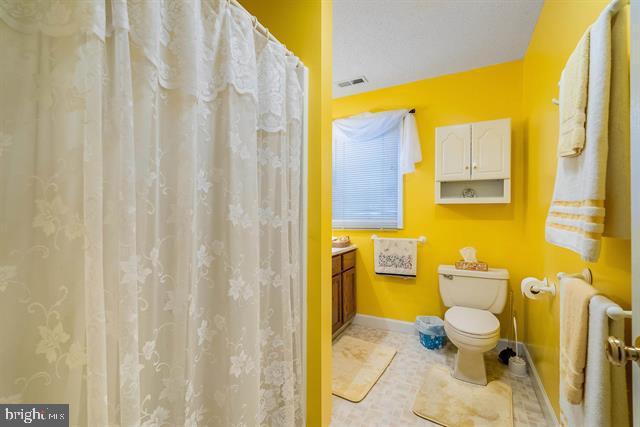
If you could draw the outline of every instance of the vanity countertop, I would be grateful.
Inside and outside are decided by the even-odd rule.
[[[332,256],[338,255],[344,253],[357,249],[358,248],[354,245],[352,245],[342,248],[332,248]]]

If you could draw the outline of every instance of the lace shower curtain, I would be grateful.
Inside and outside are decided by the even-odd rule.
[[[225,1],[48,1],[0,0],[0,317],[0,401],[70,403],[71,424],[93,426],[302,425],[301,352],[301,162],[303,94],[299,82],[296,58],[286,55],[285,48],[256,33],[251,17]]]

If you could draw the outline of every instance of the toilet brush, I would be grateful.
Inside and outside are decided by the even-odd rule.
[[[508,365],[510,358],[517,355],[509,345],[499,353],[498,358],[501,363]],[[509,290],[509,312],[513,318],[516,315],[513,311],[513,304],[512,302],[513,298],[513,294],[511,290]],[[513,338],[513,333],[512,336]]]
[[[517,335],[517,320],[514,314],[513,321],[513,325],[514,331],[516,352],[514,356],[509,359],[508,364],[509,371],[516,376],[522,377],[527,375],[526,366],[526,362],[519,354]]]

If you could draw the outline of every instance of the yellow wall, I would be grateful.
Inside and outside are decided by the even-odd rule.
[[[630,245],[628,241],[604,238],[600,260],[596,263],[584,263],[575,253],[550,245],[544,241],[544,222],[552,195],[556,166],[556,145],[558,137],[558,107],[551,103],[551,99],[558,96],[558,80],[567,58],[588,26],[595,20],[608,1],[552,1],[546,0],[524,60],[524,110],[526,131],[525,136],[527,175],[527,220],[526,241],[534,248],[536,262],[530,265],[530,272],[539,276],[554,278],[558,271],[578,272],[587,266],[592,269],[595,279],[594,285],[605,294],[628,308],[631,300],[630,269]],[[525,322],[527,344],[554,408],[558,413],[559,298],[526,303]]]
[[[331,412],[330,379],[330,270],[329,259],[331,164],[330,120],[362,112],[415,107],[424,159],[415,173],[405,177],[405,229],[397,232],[375,232],[380,235],[411,236],[426,235],[429,241],[420,250],[418,280],[378,278],[373,274],[371,232],[361,231],[334,232],[350,235],[359,248],[357,260],[358,276],[358,313],[411,321],[419,314],[443,314],[443,309],[437,288],[436,265],[459,259],[458,248],[469,245],[477,246],[481,258],[493,266],[509,268],[520,323],[524,323],[525,338],[554,408],[558,409],[558,299],[523,303],[517,286],[524,275],[555,277],[557,271],[578,271],[586,265],[592,268],[599,289],[626,307],[630,304],[630,245],[625,241],[605,239],[599,263],[586,264],[569,251],[544,243],[544,220],[551,197],[555,172],[558,111],[550,100],[557,95],[557,81],[567,57],[586,28],[598,15],[607,1],[546,1],[524,61],[518,61],[431,79],[336,100],[331,105],[331,2],[283,0],[242,0],[243,5],[304,61],[310,70],[309,226],[308,426],[328,425]],[[434,127],[503,117],[512,117],[512,204],[460,206],[434,204]]]
[[[332,3],[318,0],[299,1],[295,0],[240,0],[243,5],[282,42],[302,60],[309,69],[309,158],[308,171],[309,175],[308,252],[308,305],[307,374],[307,423],[310,427],[329,425],[331,414],[331,314],[330,286],[323,285],[331,282],[330,264],[331,188],[330,170],[331,166],[331,66]]]
[[[479,258],[494,267],[507,268],[511,274],[511,283],[515,291],[515,308],[519,312],[520,303],[519,282],[528,272],[528,247],[522,244],[525,228],[525,198],[522,102],[522,61],[517,61],[425,80],[334,100],[333,117],[338,118],[366,111],[375,111],[399,108],[416,108],[416,119],[421,141],[423,161],[417,165],[416,172],[404,177],[404,229],[400,231],[376,231],[334,230],[334,235],[348,234],[358,247],[357,258],[357,313],[408,321],[414,321],[417,315],[443,315],[444,311],[438,290],[437,265],[451,264],[460,258],[458,250],[466,245],[478,248]],[[434,143],[435,127],[508,117],[512,119],[512,203],[491,205],[436,205],[434,191]],[[419,249],[418,273],[415,281],[374,275],[371,234],[386,236],[409,237],[427,236],[427,243]],[[510,332],[507,310],[502,320],[503,334]]]
[[[334,100],[333,119],[362,112],[415,107],[424,158],[415,173],[404,177],[405,229],[397,232],[334,230],[334,235],[349,235],[359,248],[357,259],[358,276],[357,301],[359,313],[410,321],[420,314],[443,314],[443,309],[437,287],[436,265],[452,262],[459,258],[457,249],[468,244],[478,248],[480,258],[495,267],[506,267],[511,273],[511,285],[514,290],[514,309],[518,312],[519,330],[527,344],[551,402],[558,414],[559,298],[524,302],[519,291],[520,280],[526,276],[548,277],[554,281],[558,271],[579,272],[586,266],[592,269],[596,288],[628,309],[631,300],[630,269],[630,241],[604,238],[600,260],[596,263],[585,263],[573,252],[545,243],[544,225],[553,190],[556,166],[556,145],[558,138],[558,108],[550,101],[558,96],[558,79],[569,55],[586,29],[597,17],[608,1],[572,1],[546,0],[524,60],[421,81]],[[434,205],[434,127],[503,117],[512,117],[512,203],[508,205]],[[418,277],[415,281],[376,276],[373,271],[372,243],[370,237],[373,233],[385,236],[412,237],[425,235],[429,242],[420,249]],[[507,313],[500,318],[505,336]]]

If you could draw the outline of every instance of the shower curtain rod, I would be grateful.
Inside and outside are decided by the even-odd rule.
[[[239,9],[246,14],[252,19],[255,29],[269,40],[270,40],[282,46],[285,50],[287,55],[291,56],[297,59],[299,66],[304,66],[303,62],[291,51],[287,48],[285,44],[281,42],[274,36],[270,33],[268,29],[258,21],[257,17],[253,15],[245,8],[240,4],[238,0],[227,0],[229,4]]]

